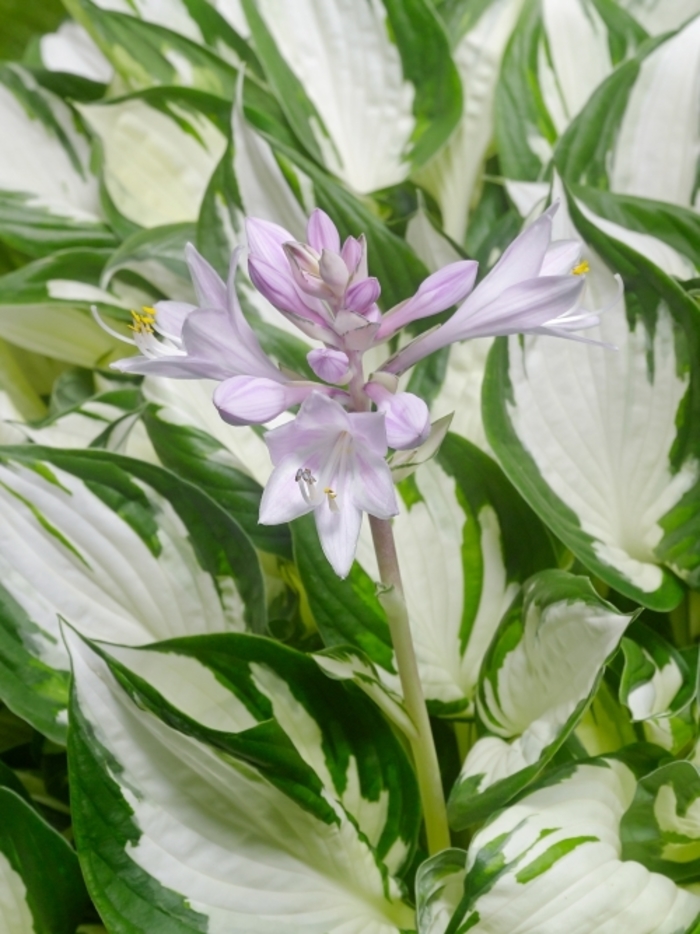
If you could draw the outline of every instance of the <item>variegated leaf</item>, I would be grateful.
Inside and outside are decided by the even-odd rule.
[[[654,35],[677,29],[693,17],[700,14],[700,0],[619,0],[620,5],[629,11],[651,35]]]
[[[132,224],[149,227],[196,221],[209,180],[225,150],[229,105],[217,98],[191,89],[155,88],[110,102],[80,106],[81,114],[100,140],[104,158],[104,183],[108,194],[120,213]]]
[[[489,647],[480,672],[476,711],[486,732],[470,750],[450,796],[449,809],[451,824],[459,829],[481,820],[513,797],[538,775],[579,721],[596,688],[607,660],[614,651],[631,618],[597,596],[588,579],[553,570],[537,574],[526,583],[522,596],[507,612]]]
[[[65,740],[68,660],[58,632],[60,616],[88,635],[137,645],[176,635],[250,628],[261,630],[265,616],[262,580],[255,552],[238,525],[196,489],[155,466],[97,451],[60,451],[32,446],[3,450],[0,477],[3,518],[0,540],[2,638],[0,644],[3,701],[52,739]]]
[[[405,902],[395,873],[405,866],[415,844],[418,814],[415,781],[399,743],[369,701],[326,678],[309,658],[266,639],[239,635],[178,640],[143,650],[87,644],[68,631],[74,677],[69,760],[76,791],[74,806],[75,833],[91,892],[108,927],[152,929],[165,918],[170,930],[201,932],[317,932],[361,931],[373,934],[397,934],[413,927],[413,911]]]
[[[196,299],[185,259],[185,246],[196,239],[196,227],[191,224],[175,224],[139,231],[128,237],[112,255],[106,264],[102,273],[101,284],[104,289],[109,288],[134,306],[150,305],[162,297],[195,304]]]
[[[101,365],[124,354],[117,349],[121,346],[117,340],[98,327],[89,311],[94,304],[106,315],[128,319],[127,304],[98,285],[108,255],[105,251],[76,249],[57,252],[52,256],[37,260],[0,277],[0,336],[9,342],[34,353],[85,367]]]
[[[453,56],[463,84],[463,107],[460,121],[447,143],[430,163],[415,175],[415,179],[435,197],[441,210],[444,229],[459,245],[464,243],[469,217],[487,150],[491,143],[494,127],[494,97],[499,76],[501,59],[523,5],[523,0],[498,0],[489,4],[484,4],[475,19],[469,19],[466,31],[458,40],[453,39]]]
[[[144,414],[143,420],[148,436],[161,463],[170,470],[201,488],[238,522],[258,549],[289,559],[291,555],[291,542],[288,528],[284,526],[265,526],[258,523],[259,507],[263,486],[253,478],[247,463],[244,438],[249,432],[224,426],[221,433],[226,435],[227,447],[216,437],[191,422],[173,420],[174,412],[170,407],[151,404]],[[249,440],[259,440],[251,430]],[[239,458],[233,451],[238,450]]]
[[[67,0],[66,5],[70,12],[93,36],[127,82],[142,81],[141,87],[152,83],[169,83],[173,72],[190,85],[192,80],[211,83],[204,90],[213,90],[222,79],[225,85],[230,79],[230,68],[226,69],[224,63],[235,67],[242,63],[259,71],[255,57],[242,35],[248,30],[238,0],[220,0],[214,5],[201,0]],[[135,54],[137,47],[143,56],[140,61]],[[199,67],[200,75],[192,74]]]
[[[645,46],[638,56],[621,66],[596,92],[558,144],[555,157],[557,167],[585,219],[607,236],[627,245],[669,274],[685,280],[700,272],[700,223],[696,211],[700,137],[695,118],[697,106],[694,89],[700,77],[700,15],[677,33]],[[669,99],[675,101],[672,115],[667,105]]]
[[[679,603],[683,588],[669,568],[693,582],[699,573],[693,528],[697,518],[699,436],[693,412],[696,372],[693,348],[700,340],[695,306],[678,287],[639,255],[606,238],[579,214],[575,221],[596,250],[605,251],[630,287],[624,299],[603,315],[600,326],[586,331],[586,336],[612,344],[618,350],[538,336],[498,340],[490,355],[484,389],[483,414],[488,437],[504,470],[532,506],[586,566],[612,586],[648,607],[667,611]],[[612,286],[610,272],[597,254],[592,252],[589,297],[592,307],[605,307]]]
[[[554,560],[546,535],[490,458],[459,437],[448,435],[435,459],[422,465],[417,472],[399,484],[400,513],[392,522],[424,694],[432,714],[449,717],[472,716],[475,690],[482,659],[505,610],[525,577]],[[389,689],[399,693],[386,619],[374,592],[373,580],[379,580],[374,553],[368,538],[361,536],[358,560],[346,582],[339,580],[321,554],[313,524],[301,521],[292,524],[297,562],[318,627],[328,647],[350,643],[368,656]],[[528,541],[522,541],[521,529],[528,528]]]
[[[628,707],[634,721],[642,722],[646,738],[676,754],[686,751],[693,743],[698,733],[697,712],[692,704],[697,698],[698,665],[696,657],[688,658],[655,632],[636,621],[621,643],[625,662],[620,685],[620,701]]]
[[[63,73],[75,74],[97,83],[108,84],[112,79],[114,72],[113,68],[85,29],[77,23],[69,20],[63,23],[56,32],[43,35],[39,41],[39,52],[43,66],[48,70]]]
[[[74,111],[57,96],[42,88],[31,73],[18,65],[5,64],[0,69],[0,119],[7,139],[0,152],[0,239],[30,256],[44,256],[59,249],[80,246],[97,248],[114,246],[115,236],[103,222],[97,181],[90,167],[90,140]]]
[[[680,883],[697,882],[700,878],[700,775],[697,768],[689,762],[678,761],[666,764],[641,780],[638,784],[634,800],[623,817],[621,824],[622,854],[625,859],[636,860],[652,871],[661,873]]]
[[[700,896],[625,856],[620,824],[636,793],[635,773],[620,761],[600,759],[561,770],[548,777],[541,787],[499,813],[475,835],[462,861],[454,850],[439,854],[422,867],[418,878],[418,917],[426,921],[419,929],[420,934],[443,934],[467,930],[476,934],[556,934],[569,930],[584,934],[692,934],[700,921]]]
[[[64,837],[48,824],[26,800],[9,787],[0,787],[0,918],[4,934],[75,934],[76,926],[85,918],[89,902],[76,854]]]
[[[500,164],[507,179],[530,182],[542,181],[558,139],[598,86],[647,36],[643,28],[611,0],[570,0],[566,5],[556,0],[527,0],[504,58],[500,81],[496,92],[495,117]]]
[[[329,5],[316,0],[300,0],[294,8],[278,0],[242,0],[253,43],[292,128],[311,155],[358,192],[366,193],[400,183],[415,166],[422,165],[446,141],[461,112],[461,91],[459,77],[451,57],[447,36],[428,3],[422,0],[398,3],[392,0],[358,4],[348,0]]]

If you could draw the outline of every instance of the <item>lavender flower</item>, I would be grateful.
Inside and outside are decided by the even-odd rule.
[[[325,213],[316,209],[308,221],[305,244],[274,223],[252,218],[246,222],[250,253],[247,267],[254,285],[276,308],[318,344],[306,356],[317,381],[281,371],[265,354],[238,303],[234,281],[240,250],[234,251],[227,285],[191,245],[186,253],[199,305],[165,301],[134,316],[132,341],[142,353],[114,365],[123,371],[186,378],[208,377],[219,381],[213,400],[222,418],[233,425],[262,424],[300,404],[297,417],[265,435],[275,469],[262,497],[260,522],[273,525],[313,511],[323,550],[337,573],[344,577],[352,564],[363,511],[382,519],[396,514],[397,506],[386,455],[388,450],[415,449],[430,434],[430,413],[423,399],[398,389],[398,375],[435,350],[467,338],[525,332],[577,338],[572,331],[598,323],[598,316],[580,307],[587,264],[580,262],[580,245],[574,241],[550,242],[554,205],[511,244],[494,268],[475,289],[477,264],[469,260],[452,263],[427,278],[412,297],[382,314],[377,304],[381,290],[378,280],[368,274],[365,236],[341,241],[336,227]],[[387,360],[368,380],[362,363],[365,351],[392,338],[408,324],[455,306],[459,306],[449,321],[425,333]]]

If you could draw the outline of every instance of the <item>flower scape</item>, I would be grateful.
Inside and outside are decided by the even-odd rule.
[[[225,0],[65,0],[67,19],[30,42],[21,61],[0,62],[0,635],[0,930],[18,934],[700,934],[700,166],[700,2],[696,0]]]

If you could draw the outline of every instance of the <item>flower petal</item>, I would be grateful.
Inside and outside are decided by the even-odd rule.
[[[377,301],[381,292],[381,288],[378,280],[374,277],[369,277],[355,283],[348,288],[345,294],[345,307],[355,313],[364,315]]]
[[[382,320],[378,334],[378,339],[387,338],[410,322],[444,311],[453,305],[464,300],[473,288],[479,264],[474,261],[460,261],[448,265],[426,278],[413,297],[388,312]]]
[[[583,245],[578,240],[560,240],[552,242],[543,259],[540,275],[547,276],[564,275],[571,272],[579,262]]]
[[[337,575],[342,578],[347,577],[354,559],[362,520],[362,511],[354,505],[351,495],[341,492],[334,501],[337,508],[333,509],[326,503],[315,509],[315,519],[321,545],[325,555]]]
[[[311,350],[307,355],[307,360],[314,373],[321,379],[329,383],[340,383],[345,381],[349,372],[349,358],[344,352],[324,347]]]
[[[311,383],[284,383],[271,379],[246,376],[236,376],[223,381],[214,392],[213,401],[222,419],[232,425],[262,424],[270,421],[292,406],[299,403],[314,390],[315,386]]]
[[[307,226],[307,241],[319,254],[324,250],[328,250],[338,254],[341,250],[339,232],[331,219],[322,209],[316,208],[310,216]]]
[[[275,223],[263,220],[259,218],[248,217],[245,221],[245,227],[248,246],[252,255],[274,266],[280,264],[284,257],[282,246],[285,242],[294,241],[295,237],[288,231]]]
[[[364,390],[385,416],[385,428],[389,447],[396,449],[410,449],[418,446],[426,440],[430,431],[430,412],[425,402],[417,396],[408,392],[393,393],[380,383],[371,381],[365,385]]]
[[[264,525],[274,525],[288,522],[313,510],[314,506],[304,500],[298,484],[295,479],[299,464],[296,458],[288,458],[280,462],[272,473],[265,487],[260,504],[259,522]]]
[[[198,302],[199,307],[222,309],[227,308],[227,296],[226,287],[223,281],[210,264],[206,261],[192,244],[188,243],[185,249],[186,260],[189,268]]]
[[[160,333],[171,338],[180,338],[184,323],[189,314],[196,309],[194,305],[184,302],[165,300],[155,303],[156,316],[155,329]]]

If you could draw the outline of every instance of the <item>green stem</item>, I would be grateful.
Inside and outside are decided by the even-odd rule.
[[[391,523],[371,516],[370,523],[382,583],[388,588],[380,597],[387,616],[407,713],[413,722],[416,732],[410,739],[423,809],[429,853],[433,855],[451,845],[446,809],[437,754],[417,666]]]

